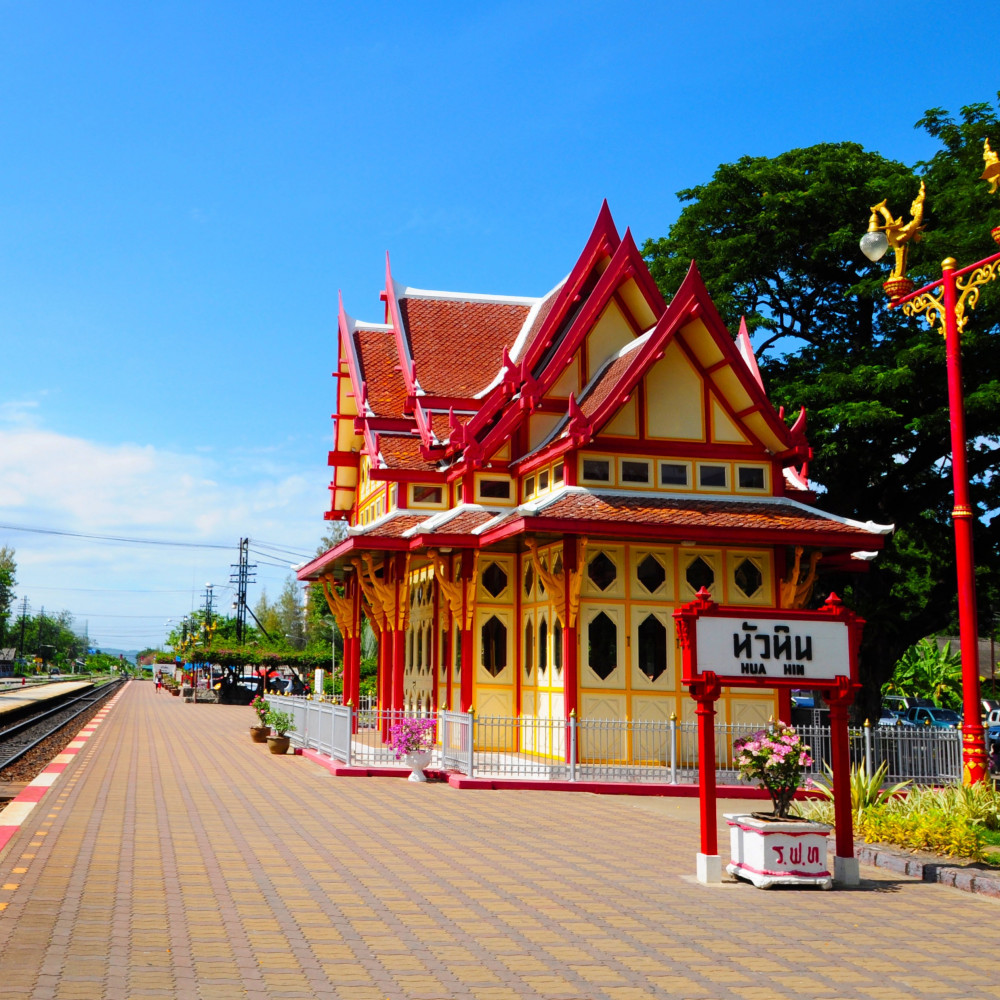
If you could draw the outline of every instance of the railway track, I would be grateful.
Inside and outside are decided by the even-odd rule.
[[[47,703],[29,717],[10,724],[0,731],[0,774],[6,768],[15,763],[41,743],[115,693],[125,681],[117,680],[112,682],[67,698],[56,705]]]

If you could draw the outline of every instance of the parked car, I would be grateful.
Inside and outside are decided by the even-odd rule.
[[[1000,709],[993,709],[988,715],[985,723],[986,729],[986,746],[987,752],[995,741],[1000,740]]]
[[[917,706],[909,709],[903,719],[903,725],[914,727],[928,726],[934,728],[960,728],[962,724],[962,717],[953,710],[933,707]]]

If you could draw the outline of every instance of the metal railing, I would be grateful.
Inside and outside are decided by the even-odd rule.
[[[443,710],[438,713],[434,767],[474,777],[514,778],[547,781],[596,781],[691,784],[698,782],[698,742],[696,721],[661,720],[594,720],[493,717]],[[404,767],[389,745],[389,731],[402,714],[375,710],[357,711],[351,707],[294,697],[269,695],[267,700],[274,708],[291,713],[294,723],[293,742],[354,766]],[[917,784],[945,784],[962,779],[961,731],[890,726],[850,729],[851,764],[865,763],[870,774],[884,761],[888,763],[887,781],[910,780]],[[718,723],[715,728],[717,782],[736,783],[740,777],[732,746],[735,740],[758,731],[758,725]],[[812,751],[811,777],[824,777],[823,764],[831,759],[830,729],[824,726],[797,726],[797,731]]]

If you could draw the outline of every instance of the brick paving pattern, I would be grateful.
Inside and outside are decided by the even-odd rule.
[[[703,888],[692,879],[698,822],[693,802],[568,793],[458,791],[442,784],[420,785],[392,778],[338,779],[302,757],[276,757],[249,741],[250,709],[187,704],[134,682],[0,856],[0,998],[86,1000],[279,998],[545,1000],[678,998],[732,1000],[971,998],[996,994],[980,942],[998,923],[998,902],[867,868],[856,891],[758,890],[744,883]]]

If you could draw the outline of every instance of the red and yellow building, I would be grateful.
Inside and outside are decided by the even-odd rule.
[[[693,717],[693,702],[682,688],[672,612],[705,587],[717,602],[760,611],[801,606],[809,599],[817,567],[862,571],[890,528],[848,520],[819,510],[808,484],[804,412],[789,426],[767,399],[744,327],[735,339],[721,322],[694,263],[672,300],[665,302],[629,232],[619,236],[606,204],[569,276],[541,298],[426,291],[396,281],[387,257],[382,322],[361,322],[341,309],[330,518],[347,520],[347,539],[299,570],[300,579],[322,584],[345,640],[344,700],[357,703],[361,618],[367,616],[379,637],[378,707],[398,711],[474,708],[478,716],[656,720]],[[784,709],[771,691],[734,691],[718,703],[722,721],[760,723]]]

